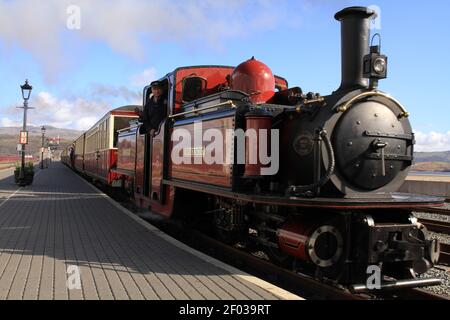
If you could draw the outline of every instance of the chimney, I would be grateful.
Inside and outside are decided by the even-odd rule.
[[[338,91],[344,92],[356,89],[368,88],[368,80],[363,77],[363,59],[365,55],[369,53],[369,23],[371,19],[376,17],[376,12],[366,7],[348,7],[335,14],[335,19],[341,22],[341,66],[342,70],[341,85]]]

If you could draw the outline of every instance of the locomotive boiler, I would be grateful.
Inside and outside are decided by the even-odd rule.
[[[370,45],[369,23],[376,13],[366,7],[351,7],[338,12],[335,17],[341,23],[342,51],[342,79],[340,87],[332,94],[305,93],[298,87],[290,87],[285,79],[274,74],[264,63],[252,58],[235,67],[219,66],[198,66],[178,68],[161,79],[168,96],[168,115],[154,137],[139,133],[139,122],[118,131],[117,162],[110,168],[116,178],[112,185],[131,196],[137,205],[168,218],[178,218],[202,226],[227,243],[239,242],[249,247],[264,251],[271,260],[323,280],[346,285],[356,291],[367,290],[368,271],[378,267],[383,280],[380,288],[425,286],[439,283],[438,279],[421,279],[416,276],[426,272],[438,261],[439,243],[429,239],[425,228],[411,213],[417,209],[442,204],[443,198],[395,193],[407,175],[413,159],[414,137],[405,107],[394,98],[378,89],[378,81],[387,77],[387,60],[379,45]],[[143,104],[149,97],[150,89],[145,87]]]

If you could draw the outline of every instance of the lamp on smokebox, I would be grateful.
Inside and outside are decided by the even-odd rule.
[[[378,85],[378,80],[387,78],[387,56],[380,53],[381,47],[381,36],[377,33],[372,37],[372,41],[370,49],[370,53],[365,56],[363,62],[363,77],[369,79],[369,85],[370,89],[377,89]],[[373,40],[375,36],[379,36],[379,45],[373,45]]]

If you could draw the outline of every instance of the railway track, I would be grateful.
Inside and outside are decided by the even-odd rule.
[[[425,225],[429,231],[450,235],[450,222],[446,221],[429,219],[419,218],[419,221]],[[450,265],[450,245],[446,243],[440,243],[441,251],[439,263],[445,265]],[[421,212],[440,215],[443,216],[450,216],[450,210],[442,208],[428,208],[421,210]]]
[[[448,222],[436,220],[426,219],[419,219],[419,221],[425,225],[429,231],[431,231],[439,233],[450,234],[450,223]]]
[[[441,250],[440,254],[439,263],[445,265],[450,265],[450,244],[442,243],[440,245],[440,250]]]
[[[433,213],[446,216],[450,216],[450,209],[440,208],[433,207],[429,207],[429,208],[419,210],[421,211],[419,212],[432,213]]]

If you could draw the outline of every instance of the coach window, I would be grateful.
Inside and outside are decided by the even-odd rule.
[[[132,121],[134,119],[130,117],[114,117],[114,132],[113,147],[116,148],[117,148],[118,140],[118,134],[119,136],[118,130],[120,130],[126,128],[130,126],[130,121]]]
[[[182,84],[183,82],[182,89],[182,102],[185,103],[195,100],[202,97],[206,91],[207,85],[207,79],[196,75],[191,75],[184,78]]]

